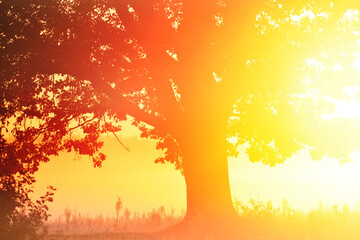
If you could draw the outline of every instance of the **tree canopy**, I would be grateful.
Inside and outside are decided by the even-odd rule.
[[[303,1],[295,3],[291,3],[284,1],[270,1],[267,10],[261,12],[257,17],[257,27],[260,32],[259,41],[254,44],[262,50],[250,52],[256,57],[247,59],[248,75],[244,84],[247,92],[238,101],[236,111],[238,117],[233,120],[234,131],[239,135],[240,143],[251,142],[248,152],[252,161],[262,160],[266,163],[273,164],[283,161],[301,148],[308,147],[314,159],[319,159],[325,155],[335,157],[344,161],[349,161],[351,152],[357,148],[358,129],[357,124],[359,116],[354,114],[358,97],[358,84],[357,80],[359,76],[358,57],[358,12],[354,1],[334,1],[330,2],[316,1]]]
[[[198,26],[187,26],[182,1],[157,2],[152,0],[145,3],[137,1],[119,3],[115,1],[35,1],[31,2],[7,1],[1,3],[1,21],[2,69],[1,100],[2,140],[4,147],[3,158],[25,159],[36,169],[38,161],[48,161],[48,156],[63,150],[72,150],[92,156],[96,166],[106,157],[97,153],[103,144],[98,140],[100,133],[120,131],[114,122],[125,119],[127,114],[136,118],[135,125],[144,122],[156,128],[152,131],[144,131],[144,136],[153,135],[162,137],[159,148],[176,144],[170,138],[175,137],[173,119],[183,113],[186,93],[191,94],[189,102],[201,97],[212,83],[201,80],[186,81],[181,77],[182,57],[201,45],[207,50],[196,49],[204,54],[194,53],[195,69],[207,68],[209,77],[212,73],[220,86],[235,83],[231,92],[226,86],[224,92],[238,94],[237,113],[241,115],[241,121],[231,121],[241,129],[236,131],[241,142],[249,141],[253,143],[249,151],[250,155],[260,152],[262,157],[254,156],[267,162],[288,156],[305,143],[317,147],[319,153],[332,152],[343,148],[337,147],[340,127],[327,131],[328,125],[349,123],[340,119],[325,121],[321,107],[328,107],[328,115],[334,102],[325,97],[346,97],[346,92],[336,87],[351,86],[359,70],[348,64],[357,56],[348,52],[356,48],[356,18],[349,18],[350,14],[357,14],[357,10],[350,11],[353,3],[302,1],[296,4],[285,1],[269,1],[261,8],[257,8],[258,16],[244,28],[241,15],[235,20],[225,9],[226,3],[219,1],[215,9],[204,2],[198,3],[203,9],[202,13],[193,14],[199,19],[205,18],[199,25],[204,28],[203,33],[192,34]],[[84,133],[80,139],[74,139],[70,133],[81,128]],[[178,163],[175,145],[172,156],[165,159]],[[15,142],[4,139],[5,129],[10,132]],[[231,42],[232,53],[222,46],[223,42]],[[319,137],[335,140],[331,144],[327,141],[320,141]],[[255,40],[246,47],[247,38]],[[226,102],[224,96],[220,96],[219,103]],[[195,3],[189,10],[198,11]],[[213,16],[213,27],[209,19],[206,15]],[[336,157],[344,156],[344,152],[338,152]],[[230,63],[225,57],[237,60]],[[331,71],[341,66],[341,71]],[[325,131],[332,137],[324,137]],[[243,8],[250,7],[243,3]]]

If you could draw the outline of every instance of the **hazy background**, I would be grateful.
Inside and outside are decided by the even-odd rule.
[[[37,181],[35,189],[35,197],[43,193],[48,185],[54,185],[57,189],[54,202],[50,204],[50,211],[53,219],[63,214],[63,210],[67,207],[89,216],[96,216],[102,214],[106,216],[114,216],[117,197],[121,197],[124,207],[128,207],[131,211],[146,212],[163,205],[168,211],[173,207],[178,215],[182,214],[186,208],[185,182],[180,173],[170,164],[154,164],[154,159],[161,155],[161,151],[155,149],[156,142],[139,138],[137,129],[125,123],[120,139],[130,150],[128,153],[112,135],[103,138],[105,142],[103,150],[108,157],[101,169],[94,168],[91,161],[87,156],[77,160],[75,153],[62,153],[59,157],[55,157],[48,163],[43,163],[36,175]],[[317,207],[321,200],[328,208],[335,204],[341,206],[346,202],[351,209],[355,209],[359,205],[360,193],[357,189],[360,184],[360,162],[357,154],[353,155],[354,162],[342,164],[336,159],[330,158],[324,158],[320,161],[312,161],[306,149],[302,150],[284,163],[273,167],[266,166],[261,163],[251,163],[248,158],[244,146],[239,148],[240,153],[237,158],[229,158],[230,183],[233,197],[246,203],[251,198],[267,201],[270,197],[275,206],[279,206],[285,197],[294,208],[306,212]]]

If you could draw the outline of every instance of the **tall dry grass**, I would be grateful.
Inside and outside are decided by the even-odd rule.
[[[54,220],[50,221],[48,224],[48,233],[50,240],[56,236],[63,236],[67,237],[76,236],[83,236],[119,233],[124,233],[128,234],[133,233],[144,233],[157,232],[162,230],[181,221],[182,217],[175,215],[174,208],[168,211],[163,207],[144,213],[129,210],[126,206],[120,214],[112,217],[101,215],[95,216],[93,217],[87,214],[81,214],[80,212],[66,208],[63,215]]]
[[[249,203],[245,204],[240,201],[234,201],[234,205],[247,228],[249,238],[256,239],[303,240],[311,239],[312,240],[356,240],[360,239],[360,209],[350,210],[347,204],[340,206],[334,205],[326,208],[323,203],[320,202],[317,208],[305,213],[293,208],[285,198],[280,207],[274,207],[270,199],[266,202],[250,199]]]
[[[295,209],[291,206],[287,200],[283,201],[280,207],[274,207],[270,199],[266,202],[253,199],[246,203],[235,200],[234,205],[242,221],[240,228],[246,231],[245,238],[249,240],[261,239],[267,240],[360,240],[360,209],[351,211],[347,205],[326,207],[320,202],[318,208],[306,213]],[[165,237],[155,233],[180,222],[183,216],[176,215],[173,209],[169,211],[162,207],[146,213],[134,212],[125,207],[118,217],[105,217],[101,215],[93,217],[79,213],[75,210],[71,211],[71,216],[66,218],[65,215],[69,213],[69,209],[64,211],[64,215],[55,220],[49,221],[48,230],[48,240],[63,239],[71,240],[84,239],[114,240],[119,239],[179,239],[168,235]],[[210,236],[207,240],[217,239]]]

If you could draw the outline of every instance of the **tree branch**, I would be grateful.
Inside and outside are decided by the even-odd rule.
[[[119,139],[115,133],[115,132],[112,131],[113,134],[119,143],[123,146],[126,151],[130,152],[130,151]]]
[[[159,112],[164,115],[167,121],[175,124],[178,120],[182,112],[180,105],[177,101],[169,79],[171,78],[171,69],[177,68],[174,65],[176,64],[166,52],[173,42],[175,31],[171,26],[170,22],[165,15],[162,15],[156,12],[154,8],[154,1],[149,0],[145,2],[140,0],[136,1],[114,1],[113,4],[126,30],[130,35],[134,36],[141,46],[145,48],[147,55],[148,53],[149,70],[156,93],[156,96],[158,100]],[[132,6],[138,15],[138,19],[135,19],[129,11],[128,5]]]

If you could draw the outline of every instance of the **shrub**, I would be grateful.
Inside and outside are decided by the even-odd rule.
[[[43,235],[46,231],[46,227],[45,223],[49,216],[47,203],[53,201],[53,196],[56,189],[50,186],[48,187],[48,191],[36,201],[32,200],[28,194],[32,193],[31,187],[35,180],[33,176],[29,174],[22,175],[18,174],[16,175],[4,175],[0,176],[0,239],[15,240],[21,240],[26,239],[30,240],[41,239]]]

